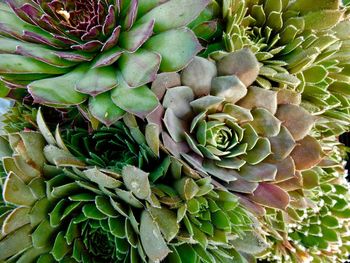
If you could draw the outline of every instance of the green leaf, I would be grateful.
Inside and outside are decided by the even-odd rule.
[[[153,81],[156,77],[161,61],[161,57],[158,53],[150,51],[144,49],[140,49],[133,53],[125,53],[120,57],[119,62],[119,67],[123,77],[127,84],[131,87],[139,87]]]
[[[271,154],[271,146],[269,140],[266,138],[259,138],[256,144],[253,149],[247,152],[247,153],[242,159],[246,161],[250,164],[254,165],[259,163],[262,161]]]
[[[33,205],[36,200],[36,198],[33,194],[29,186],[28,186],[16,175],[12,172],[10,172],[6,179],[5,184],[6,186],[3,191],[3,199],[7,202],[18,205],[19,206],[23,205],[25,206],[29,206]]]
[[[184,200],[190,200],[198,193],[199,189],[198,185],[197,185],[193,179],[189,178],[182,178],[182,179],[175,182],[175,188],[180,195]]]
[[[172,30],[156,35],[149,39],[144,46],[145,49],[151,50],[160,54],[162,59],[161,60],[160,70],[164,72],[169,72],[178,71],[184,68],[191,60],[202,48],[196,37],[193,32],[185,28],[181,28]]]
[[[55,51],[51,49],[39,45],[6,38],[0,38],[0,53],[7,53],[21,55],[24,57],[32,58],[47,64],[53,66],[60,68],[68,68],[76,65],[78,63],[71,60],[66,60],[61,57],[73,57],[78,56],[81,58],[83,58],[79,52],[59,52],[55,53]],[[89,60],[89,58],[85,56],[85,60]]]
[[[157,33],[162,32],[167,30],[181,27],[185,26],[194,20],[204,9],[210,1],[208,0],[170,0],[155,7],[138,20],[137,23],[144,23],[155,19],[154,32]],[[145,7],[143,3],[143,10]]]
[[[143,117],[147,115],[151,112],[158,106],[159,102],[157,98],[153,92],[146,86],[136,88],[132,88],[128,86],[126,82],[125,82],[120,75],[119,78],[120,83],[119,86],[112,90],[111,94],[112,100],[116,105],[127,112],[134,114],[139,117]]]
[[[211,263],[216,262],[214,258],[211,254],[207,252],[207,250],[206,249],[199,245],[193,245],[193,247],[196,252],[201,259],[204,263]]]
[[[275,11],[280,13],[282,10],[282,0],[266,0],[266,3],[264,5],[264,10],[266,14],[270,14],[270,13]]]
[[[55,105],[75,105],[80,104],[86,100],[87,95],[79,93],[75,90],[77,82],[82,79],[85,73],[88,68],[88,65],[83,65],[64,75],[54,78],[48,78],[40,80],[35,81],[28,85],[28,89],[31,94],[34,98],[37,103]]]
[[[323,217],[322,216],[321,221],[323,226],[330,228],[338,228],[339,226],[339,221],[336,217],[329,215],[327,215]]]
[[[177,219],[176,214],[172,211],[164,207],[162,208],[155,208],[149,205],[148,209],[151,216],[157,224],[159,227],[166,241],[169,242],[176,237],[176,236],[179,231],[179,224],[177,223]]]
[[[96,168],[91,168],[93,169],[84,170],[83,172],[88,179],[93,182],[97,184],[101,187],[112,188],[110,189],[118,188],[122,183],[114,178],[104,173],[103,173]]]
[[[231,225],[229,217],[222,211],[220,210],[212,214],[212,222],[216,227],[217,228],[222,230],[229,231],[231,230]]]
[[[12,232],[29,223],[31,223],[30,220],[29,216],[30,208],[26,207],[17,207],[11,211],[9,215],[6,216],[6,218],[2,224],[2,235],[7,235]]]
[[[343,11],[337,10],[321,10],[319,11],[311,12],[307,14],[304,16],[305,24],[305,30],[325,30],[330,28],[334,26],[340,21],[343,16]]]
[[[143,204],[134,196],[132,192],[127,191],[120,189],[116,188],[115,191],[120,199],[121,199],[128,204],[134,207],[139,208],[143,208]]]
[[[5,84],[3,81],[0,81],[0,98],[4,98],[5,97],[9,94],[10,90]]]
[[[89,109],[92,115],[97,119],[107,126],[109,126],[113,124],[119,120],[124,116],[126,112],[114,104],[114,103],[111,98],[111,94],[110,92],[106,92],[104,93],[99,95],[95,97],[90,97],[89,102]]]
[[[52,145],[56,145],[56,141],[54,137],[49,129],[46,124],[42,114],[41,108],[40,107],[37,113],[37,116],[36,121],[41,134],[43,135],[47,143]]]
[[[262,108],[260,108],[252,110],[252,114],[254,119],[254,121],[250,122],[251,125],[258,134],[263,136],[270,137],[276,136],[280,132],[281,122],[267,110]]]
[[[324,240],[331,242],[338,242],[339,240],[339,239],[338,235],[336,231],[328,228],[326,226],[322,226],[322,235]]]
[[[50,244],[50,241],[55,230],[55,229],[51,227],[49,222],[47,220],[43,220],[45,221],[42,221],[32,234],[32,241],[33,247],[38,248],[44,247],[48,244]]]
[[[100,220],[108,218],[109,217],[105,214],[99,211],[95,205],[96,204],[89,203],[87,204],[85,204],[82,209],[83,214],[88,218],[98,220]]]
[[[333,10],[331,9],[335,10],[339,9],[339,0],[318,0],[317,4],[314,3],[309,1],[300,0],[296,0],[291,4],[290,9],[298,11],[302,13],[302,14],[307,13],[311,11],[325,10],[326,9]]]
[[[81,93],[87,94],[92,96],[96,96],[102,93],[115,88],[118,84],[117,73],[117,69],[112,66],[105,66],[107,67],[90,68],[82,77],[76,84],[75,90]]]
[[[304,77],[306,82],[314,83],[318,83],[321,82],[327,77],[328,73],[328,72],[325,67],[324,67],[320,65],[316,65],[314,66],[309,68],[305,71],[303,73]]]
[[[125,218],[121,217],[117,217],[119,218],[108,218],[108,220],[109,228],[111,229],[111,233],[115,236],[119,238],[125,238],[126,235],[125,230]]]
[[[118,42],[122,48],[123,48],[131,52],[134,52],[140,48],[149,38],[153,33],[154,22],[155,23],[154,19],[150,19],[152,20],[147,21],[144,23],[138,23],[131,28],[131,30],[122,32],[119,38]]]
[[[128,165],[123,168],[122,173],[123,180],[127,189],[133,192],[133,193],[137,198],[142,199],[146,199],[150,196],[151,192],[151,190],[148,178],[148,173],[145,172],[133,166]]]
[[[51,145],[47,145],[44,149],[44,153],[45,157],[49,162],[58,166],[83,167],[85,166],[85,164],[75,157],[69,152],[65,150],[63,150],[55,146]]]
[[[32,245],[32,241],[31,236],[32,228],[29,224],[22,227],[16,231],[7,236],[3,239],[0,242],[0,260],[3,261],[30,247]]]
[[[143,211],[141,215],[140,226],[140,234],[141,242],[146,254],[151,261],[155,262],[163,260],[169,253],[170,251],[166,244],[166,243],[157,225],[154,221],[148,211]]]
[[[59,232],[55,239],[53,247],[51,252],[54,258],[58,261],[62,260],[66,254],[70,251],[70,247],[67,244],[65,240],[64,233],[62,230],[61,232]]]
[[[187,244],[185,244],[180,246],[176,246],[173,248],[177,251],[181,258],[181,262],[184,263],[190,263],[197,262],[197,254],[193,248],[189,245]]]
[[[110,200],[102,196],[96,196],[95,202],[96,206],[96,207],[99,211],[103,213],[109,217],[116,217],[119,215],[110,202]]]
[[[151,149],[153,153],[157,156],[159,156],[160,141],[159,136],[160,133],[158,124],[151,123],[147,125],[145,131],[145,136],[147,144]]]
[[[255,232],[249,232],[245,232],[245,235],[241,238],[236,239],[231,241],[231,242],[237,250],[244,252],[248,254],[257,254],[262,252],[269,247],[267,243],[261,235]]]
[[[20,75],[33,74],[50,74],[55,75],[64,74],[71,70],[70,68],[64,68],[52,66],[32,58],[26,57],[20,55],[6,54],[0,54],[0,74]]]

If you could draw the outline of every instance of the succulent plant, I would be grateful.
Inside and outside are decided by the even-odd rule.
[[[330,160],[321,165],[303,173],[304,189],[306,200],[305,204],[298,204],[293,211],[281,216],[275,216],[272,222],[275,229],[281,233],[282,239],[276,240],[272,240],[271,246],[267,255],[269,262],[337,262],[344,262],[350,256],[350,234],[349,229],[350,225],[349,186],[345,179],[345,172],[341,165],[330,165]],[[273,212],[269,215],[272,216]]]
[[[239,203],[239,198],[233,194],[224,190],[216,189],[212,184],[210,178],[195,179],[188,176],[181,176],[177,167],[170,173],[174,181],[172,187],[160,183],[154,186],[154,193],[158,198],[161,204],[177,210],[177,221],[180,225],[180,231],[177,237],[178,244],[174,244],[173,249],[183,261],[189,256],[192,259],[186,259],[192,262],[197,262],[198,257],[203,260],[199,262],[222,262],[226,257],[226,262],[230,262],[231,258],[235,259],[235,262],[245,262],[243,254],[251,256],[265,250],[267,245],[263,237],[259,232],[260,225],[251,216]],[[194,244],[191,249],[186,245],[189,254],[181,252],[184,248],[183,243],[188,244]],[[182,165],[177,159],[173,159],[171,165],[175,166]]]
[[[159,70],[163,72],[170,72],[182,69],[202,47],[192,31],[186,27],[190,23],[201,13],[210,1],[206,0],[197,1],[177,0],[165,1],[139,1],[135,0],[125,1],[19,1],[10,0],[6,1],[11,8],[0,2],[0,75],[2,79],[0,86],[2,93],[6,94],[8,88],[27,88],[37,103],[60,107],[80,104],[89,99],[89,108],[96,118],[109,125],[122,117],[126,111],[142,116],[156,107],[158,103],[156,98],[145,85],[153,80]]]
[[[301,0],[294,1],[284,0],[277,0],[241,1],[230,0],[224,1],[227,5],[224,14],[226,21],[226,31],[223,36],[225,49],[230,52],[246,47],[251,48],[262,66],[255,84],[268,89],[273,89],[277,87],[291,89],[302,93],[302,106],[310,112],[320,116],[320,128],[326,135],[330,133],[339,135],[348,129],[349,123],[349,101],[347,93],[349,60],[348,52],[349,32],[349,16],[340,1],[317,0],[311,4],[307,1]],[[224,52],[219,51],[212,54],[212,58],[220,58]]]
[[[110,127],[103,126],[93,131],[89,131],[83,128],[67,129],[62,132],[62,138],[69,151],[76,157],[88,165],[108,169],[119,173],[125,165],[132,165],[141,168],[145,167],[146,165],[150,166],[152,162],[158,159],[157,156],[147,144],[145,137],[137,126],[135,117],[131,115],[127,115],[123,117],[125,122],[121,121]],[[134,127],[128,127],[125,123],[131,124],[134,123]]]
[[[73,108],[59,109],[33,104],[31,106],[30,102],[19,102],[17,101],[12,104],[11,109],[2,115],[2,121],[3,126],[1,129],[8,133],[13,133],[22,131],[27,130],[31,130],[33,131],[38,129],[36,121],[38,111],[39,107],[42,109],[42,113],[47,120],[46,124],[53,130],[54,130],[59,122],[61,129],[65,129],[67,128],[71,129],[74,127],[84,127],[87,129],[91,129],[85,119],[80,113],[77,108]]]
[[[2,236],[0,242],[0,261],[11,262],[59,262],[63,261],[76,262],[99,262],[103,261],[124,262],[146,262],[146,258],[152,261],[163,259],[168,254],[169,250],[161,233],[148,212],[144,208],[143,200],[150,198],[151,190],[146,173],[134,166],[125,166],[120,175],[112,171],[86,166],[66,150],[58,134],[55,138],[47,132],[46,127],[39,123],[39,128],[44,132],[44,136],[36,132],[25,132],[10,134],[2,140],[3,165],[7,175],[4,186],[3,195],[4,201],[16,206],[10,213],[6,215],[2,224]],[[55,144],[46,144],[44,137],[50,142]],[[153,239],[150,247],[149,239]]]
[[[159,125],[161,142],[175,157],[180,158],[204,176],[210,175],[219,183],[233,192],[243,194],[252,201],[261,205],[282,209],[286,208],[289,203],[289,197],[287,192],[301,188],[300,171],[309,169],[321,161],[323,154],[320,146],[316,139],[308,135],[314,123],[314,118],[305,110],[299,106],[300,97],[297,93],[282,89],[277,91],[267,90],[251,85],[259,73],[259,65],[253,53],[248,49],[242,49],[226,56],[215,64],[207,59],[197,57],[179,74],[160,74],[151,87],[162,103],[154,112],[147,117],[150,125]]]
[[[245,263],[245,259],[235,247],[243,243],[247,236],[256,241],[258,252],[265,248],[264,237],[253,232],[260,226],[256,221],[253,225],[250,213],[240,206],[238,198],[226,191],[215,189],[209,179],[203,179],[189,168],[183,167],[176,158],[167,157],[160,163],[146,142],[140,143],[140,138],[146,140],[141,133],[133,116],[126,115],[122,124],[94,131],[90,134],[79,129],[67,131],[63,134],[57,129],[54,136],[45,123],[40,109],[36,117],[36,126],[39,131],[24,131],[0,136],[3,167],[6,175],[3,192],[4,202],[1,206],[1,215],[0,260],[6,262],[102,262],[158,262],[163,259],[172,262],[180,262],[184,251],[197,262],[206,262],[215,258],[225,263],[232,257]],[[201,212],[194,209],[199,199],[202,203]],[[153,157],[153,164],[141,161]],[[203,209],[210,207],[211,212],[205,215]],[[200,227],[206,223],[206,233]],[[207,217],[213,217],[213,224]]]

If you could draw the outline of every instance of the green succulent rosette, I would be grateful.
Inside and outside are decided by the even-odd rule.
[[[246,262],[246,258],[252,258],[252,253],[258,253],[267,247],[258,222],[252,220],[252,215],[241,206],[237,197],[227,191],[215,189],[209,178],[203,179],[191,169],[182,165],[177,159],[167,156],[161,162],[148,143],[133,115],[126,115],[122,121],[111,127],[104,127],[90,132],[80,128],[68,129],[62,133],[57,129],[53,135],[44,121],[41,110],[38,110],[35,123],[38,131],[29,130],[3,135],[0,139],[0,146],[3,163],[2,183],[3,201],[0,205],[0,224],[1,228],[0,245],[0,260],[6,262],[156,262],[162,260],[166,262],[186,262],[188,256],[196,262],[228,262],[233,257],[239,262]],[[238,247],[248,238],[256,242],[249,247],[256,248],[251,254]],[[209,214],[203,211],[210,208]]]
[[[109,126],[128,112],[142,116],[153,110],[159,103],[156,98],[145,85],[154,80],[158,71],[169,72],[181,70],[202,48],[194,33],[186,26],[196,19],[208,4],[210,0],[194,1],[140,1],[134,0],[118,1],[8,1],[8,5],[0,2],[0,74],[1,78],[0,85],[1,92],[4,97],[11,89],[26,88],[37,103],[58,107],[65,107],[82,104],[86,101],[93,116]]]
[[[279,211],[271,209],[266,209],[266,213],[260,216],[264,231],[266,232],[269,248],[257,257],[266,262],[345,262],[349,255],[349,185],[346,179],[346,171],[343,166],[346,153],[346,147],[334,139],[330,140],[328,136],[327,138],[319,139],[326,156],[317,166],[301,172],[303,186],[302,191],[298,190],[289,193],[292,199],[288,208],[284,211]]]
[[[268,262],[345,262],[348,258],[350,254],[350,234],[349,229],[350,225],[349,186],[345,178],[346,175],[344,170],[340,165],[334,164],[330,165],[330,160],[323,164],[303,173],[305,199],[303,203],[294,203],[294,209],[290,210],[288,214],[279,215],[270,210],[269,218],[271,226],[280,233],[280,238],[273,237],[269,238],[271,246],[267,253],[262,257],[267,258]]]
[[[10,134],[2,139],[2,145],[3,165],[7,175],[4,185],[3,194],[4,201],[16,207],[2,215],[2,228],[0,244],[1,260],[7,262],[97,262],[105,261],[120,262],[139,262],[148,260],[155,261],[165,258],[169,252],[167,245],[158,227],[148,212],[144,208],[145,199],[150,198],[151,190],[146,172],[127,164],[119,175],[111,170],[88,167],[65,149],[59,136],[54,137],[45,131],[45,126],[39,125],[45,135],[32,131]],[[149,238],[154,245],[150,246]]]
[[[308,135],[314,124],[314,117],[300,106],[300,97],[297,93],[283,89],[269,90],[250,85],[255,81],[259,71],[259,65],[255,57],[249,49],[243,49],[226,56],[216,63],[197,56],[180,74],[160,74],[151,87],[162,103],[154,112],[147,117],[150,125],[158,125],[161,144],[173,155],[181,159],[204,176],[212,176],[219,184],[240,195],[249,202],[269,207],[284,209],[288,206],[290,198],[287,192],[302,188],[300,172],[311,168],[321,161],[323,154],[321,147],[316,139]]]
[[[223,43],[217,47],[215,46],[210,50],[223,49],[230,52],[246,47],[252,49],[262,66],[255,84],[268,89],[279,87],[294,90],[302,93],[302,106],[310,112],[320,116],[318,127],[325,135],[334,134],[338,135],[349,129],[349,118],[348,80],[349,58],[348,53],[349,31],[349,20],[347,8],[342,5],[340,1],[333,1],[321,0],[310,2],[301,0],[293,1],[286,0],[250,1],[241,1],[229,0],[223,2],[223,12],[226,23],[226,28],[223,38]],[[218,59],[226,52],[219,51],[211,54],[213,58]]]
[[[253,259],[255,254],[261,253],[268,247],[265,238],[260,230],[260,223],[254,219],[239,203],[239,198],[225,190],[215,189],[210,178],[195,179],[192,177],[180,177],[178,172],[171,172],[174,182],[172,187],[160,183],[154,187],[154,193],[158,198],[161,204],[177,210],[177,222],[181,223],[184,227],[179,233],[177,237],[178,243],[174,245],[173,249],[174,253],[173,258],[179,257],[182,261],[177,260],[173,262],[187,262],[185,261],[195,262],[215,262],[243,262]],[[176,160],[171,165],[181,166],[181,163]],[[187,244],[195,244],[191,247]]]

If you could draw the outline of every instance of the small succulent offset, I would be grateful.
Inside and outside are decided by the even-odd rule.
[[[250,86],[255,80],[259,71],[259,65],[253,53],[248,49],[243,49],[225,56],[215,64],[207,59],[196,57],[180,74],[174,73],[161,73],[153,84],[152,89],[163,104],[147,117],[150,125],[158,125],[160,132],[161,143],[173,155],[184,160],[188,164],[203,175],[210,175],[219,183],[233,192],[243,194],[252,201],[264,206],[285,209],[289,203],[288,191],[301,188],[300,171],[311,168],[321,161],[323,155],[321,147],[315,138],[308,135],[314,123],[314,118],[300,106],[300,95],[295,92],[281,89],[277,90],[267,90],[254,86]]]
[[[59,107],[78,105],[87,100],[93,116],[108,125],[113,123],[127,111],[141,116],[153,110],[159,104],[156,98],[145,85],[154,79],[158,71],[169,72],[181,70],[202,48],[193,32],[186,26],[198,17],[210,1],[202,0],[140,1],[136,0],[118,1],[29,1],[7,0],[8,6],[0,2],[0,84],[1,92],[6,95],[8,88],[26,88],[38,103]]]

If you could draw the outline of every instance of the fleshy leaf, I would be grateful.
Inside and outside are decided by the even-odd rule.
[[[306,136],[305,138],[298,142],[297,146],[296,146],[291,154],[292,157],[295,163],[297,170],[306,170],[311,168],[319,163],[324,155],[322,151],[321,145],[319,143],[316,139],[310,136]]]
[[[142,49],[140,49],[134,53],[125,53],[120,57],[119,62],[119,67],[125,81],[131,87],[139,87],[153,81],[156,77],[159,67],[161,60],[160,55],[154,52],[149,51]]]
[[[209,95],[211,90],[212,80],[217,74],[216,65],[212,62],[206,59],[199,57],[194,57],[194,58],[186,68],[182,71],[181,76],[181,84],[191,88],[196,97],[199,97]]]
[[[19,56],[21,55],[4,54],[0,54],[0,73],[7,73],[12,75],[16,75],[35,74],[48,74],[57,75],[67,73],[69,70],[69,68],[63,68],[52,66],[42,62],[29,57]]]
[[[235,103],[247,95],[247,89],[245,85],[235,76],[220,76],[222,77],[217,77],[212,79],[211,86],[211,95],[212,95],[226,99],[224,100],[226,101],[234,104]]]
[[[259,73],[259,64],[255,56],[250,49],[246,48],[237,51],[229,54],[222,59],[217,63],[218,71],[218,75],[220,76],[235,75],[243,82],[246,87],[249,87],[256,79]]]
[[[281,123],[281,121],[279,120],[268,111],[267,110],[262,108],[260,108],[252,110],[252,114],[254,119],[250,124],[255,130],[258,134],[263,136],[270,137],[276,136],[280,131]]]
[[[54,78],[50,78],[39,80],[33,82],[28,85],[28,89],[30,93],[34,98],[35,102],[44,104],[46,103],[52,105],[52,104],[63,105],[77,105],[82,103],[87,99],[87,95],[79,93],[75,90],[76,84],[80,79],[82,79],[89,65],[84,65],[77,68],[71,72],[59,77]]]
[[[128,189],[133,192],[133,193],[137,198],[142,199],[147,199],[150,195],[151,193],[150,186],[148,178],[148,174],[141,170],[133,166],[128,165],[123,168],[122,173],[123,180],[127,189]]]
[[[274,184],[260,183],[258,187],[250,197],[253,201],[257,203],[265,206],[279,209],[284,210],[289,204],[290,198],[287,192],[286,192],[277,186],[272,185]]]
[[[89,109],[92,115],[97,119],[106,125],[109,126],[116,122],[124,116],[126,112],[114,104],[114,103],[111,98],[111,94],[110,92],[106,92],[104,93],[99,95],[95,97],[90,97],[89,104]]]
[[[121,182],[112,177],[107,175],[108,174],[103,173],[96,168],[94,168],[87,170],[83,171],[83,172],[88,179],[93,182],[97,184],[102,187],[111,188],[116,188],[120,186],[121,184]]]
[[[276,116],[283,124],[288,130],[294,138],[297,141],[302,139],[309,133],[312,128],[314,123],[314,119],[307,111],[300,107],[295,105],[289,104],[280,105],[276,114]]]
[[[159,227],[166,241],[169,242],[176,237],[177,234],[179,230],[179,224],[177,223],[177,219],[176,214],[172,211],[163,207],[164,208],[155,208],[150,206],[149,209],[148,207],[151,216],[157,224]]]
[[[162,260],[167,256],[170,251],[166,244],[166,243],[157,225],[150,215],[148,211],[143,211],[141,215],[140,226],[140,234],[141,242],[147,256],[154,262],[158,262]]]
[[[159,104],[158,100],[154,93],[146,86],[142,86],[137,88],[133,88],[129,87],[122,77],[123,76],[119,75],[119,84],[116,88],[111,91],[111,96],[113,101],[117,106],[126,111],[134,114],[140,117],[144,117],[154,110]]]
[[[159,34],[152,37],[147,41],[143,47],[147,49],[155,52],[161,55],[161,61],[160,70],[164,72],[173,72],[178,71],[184,68],[191,60],[202,48],[198,41],[193,32],[186,28],[181,28],[164,32]]]
[[[111,89],[115,88],[118,84],[116,69],[110,66],[103,67],[93,68],[89,69],[76,84],[76,91],[93,96],[96,96]]]
[[[211,1],[207,0],[171,0],[157,6],[143,16],[137,21],[144,23],[148,21],[155,20],[154,31],[157,33],[180,27],[185,26],[194,20],[207,5]],[[169,19],[170,16],[173,19]]]

